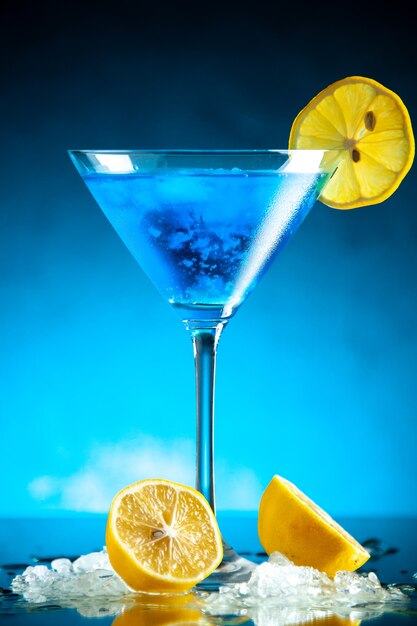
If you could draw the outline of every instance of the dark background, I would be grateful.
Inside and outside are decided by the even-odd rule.
[[[379,5],[364,3],[225,3],[163,4],[121,0],[117,2],[11,3],[2,9],[0,24],[0,181],[0,400],[1,438],[2,515],[34,513],[49,505],[85,511],[95,488],[90,481],[86,501],[61,497],[70,477],[78,477],[80,492],[85,477],[111,471],[99,452],[142,436],[156,437],[161,446],[194,439],[194,385],[191,348],[182,328],[115,235],[88,194],[65,152],[70,148],[285,148],[293,119],[314,95],[331,83],[352,74],[372,77],[400,95],[415,121],[417,105],[415,24],[403,3]],[[219,501],[226,507],[257,508],[257,497],[275,472],[289,477],[332,513],[416,515],[416,428],[417,325],[416,320],[417,221],[415,166],[392,197],[380,205],[342,213],[319,204],[225,333],[220,346],[217,392],[217,449],[220,473],[247,476],[254,496],[247,501],[231,498],[230,482],[218,480]],[[99,484],[96,510],[106,510],[108,501]],[[143,477],[133,472],[120,480]]]

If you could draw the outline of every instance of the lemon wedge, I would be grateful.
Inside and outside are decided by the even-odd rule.
[[[341,209],[351,209],[382,202],[392,195],[407,174],[414,160],[415,144],[410,117],[406,107],[398,95],[375,80],[359,76],[351,76],[333,83],[319,93],[305,106],[294,120],[290,133],[289,148],[320,149],[336,150],[330,157],[338,166],[336,171],[321,193],[319,200],[331,207]]]
[[[167,592],[186,592],[209,575],[221,562],[223,555],[222,541],[218,525],[213,512],[205,498],[193,488],[163,479],[146,479],[128,486],[117,493],[111,504],[106,527],[106,545],[110,562],[113,568],[132,590],[156,593]]]
[[[268,555],[275,551],[283,554],[297,565],[309,566],[324,572],[331,578],[340,570],[354,571],[364,564],[370,557],[369,553],[331,517],[292,483],[283,477],[275,475],[266,488],[261,499],[258,515],[258,533],[261,544]]]

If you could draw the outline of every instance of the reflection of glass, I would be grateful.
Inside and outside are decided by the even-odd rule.
[[[308,150],[284,151],[88,151],[70,151],[71,158],[93,196],[131,253],[184,323],[193,341],[196,370],[197,398],[197,467],[196,486],[215,510],[213,455],[213,414],[216,347],[223,328],[256,285],[270,264],[305,218],[334,167],[331,152]],[[216,588],[221,583],[247,579],[255,564],[240,557],[226,543],[224,560],[216,572],[203,583],[206,588]]]

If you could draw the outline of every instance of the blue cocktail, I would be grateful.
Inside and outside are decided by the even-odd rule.
[[[197,467],[196,486],[215,511],[213,447],[213,417],[215,361],[217,344],[224,325],[231,318],[307,215],[334,169],[334,160],[330,152],[318,150],[270,151],[71,151],[70,156],[95,199],[122,240],[166,300],[171,304],[185,324],[193,339],[196,370],[197,394]],[[225,543],[225,558],[219,569],[203,583],[205,588],[215,588],[227,581],[246,580],[254,565],[239,556]]]
[[[162,172],[157,176],[139,172],[112,174],[90,173],[82,177],[105,214],[127,247],[161,293],[178,311],[184,320],[229,318],[253,289],[269,264],[297,228],[308,212],[325,177],[323,173],[296,173],[237,170],[233,171],[185,170]]]

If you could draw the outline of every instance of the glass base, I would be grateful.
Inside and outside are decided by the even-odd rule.
[[[240,556],[223,540],[224,557],[218,568],[214,572],[201,582],[197,584],[196,589],[199,591],[217,591],[221,586],[230,584],[247,582],[257,564],[247,559]]]

